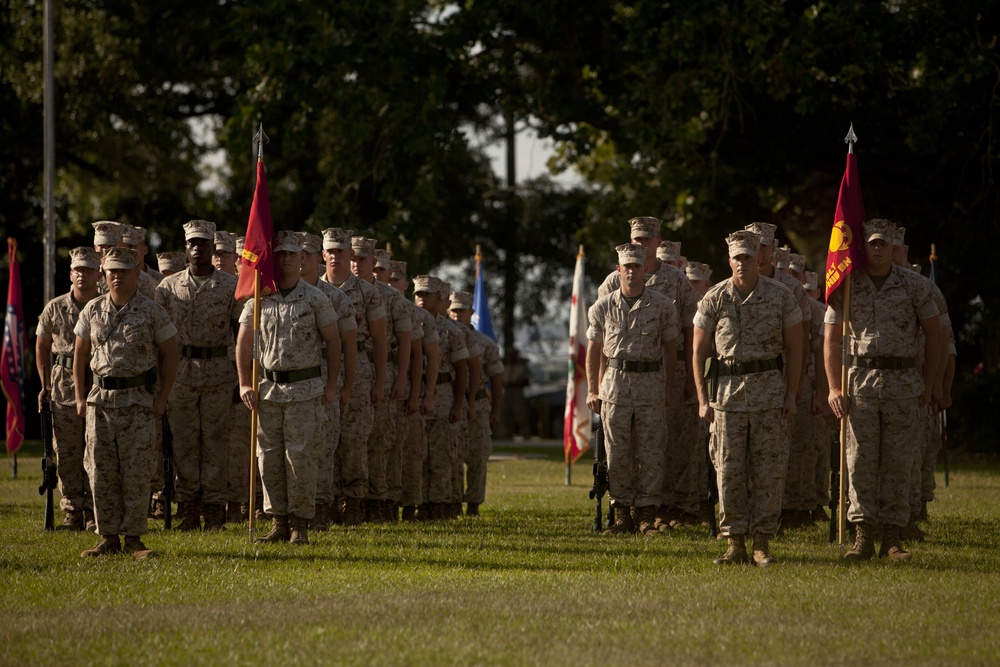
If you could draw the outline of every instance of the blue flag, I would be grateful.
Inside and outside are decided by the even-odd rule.
[[[474,329],[485,334],[496,342],[496,337],[493,327],[490,314],[488,298],[486,291],[484,273],[481,261],[481,257],[476,256],[476,279],[474,291],[472,325]]]

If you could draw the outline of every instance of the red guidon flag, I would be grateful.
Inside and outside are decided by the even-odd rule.
[[[9,278],[2,352],[0,359],[0,382],[6,402],[6,446],[9,454],[15,454],[23,444],[25,429],[24,404],[24,362],[25,338],[20,275],[17,257],[17,244],[14,239],[8,238],[9,266]]]
[[[863,223],[865,217],[856,158],[853,152],[848,152],[846,169],[841,183],[830,241],[826,266],[825,297],[828,302],[830,296],[856,266],[864,262],[863,241]]]
[[[586,451],[590,448],[591,436],[591,413],[587,405],[586,355],[587,343],[586,338],[587,320],[583,297],[584,281],[584,255],[582,245],[578,254],[574,276],[569,331],[568,379],[563,430],[565,457],[567,463],[573,463]]]
[[[275,273],[272,248],[273,228],[263,159],[257,161],[257,175],[256,186],[241,258],[241,268],[235,296],[238,301],[254,296],[254,285],[255,271],[260,273],[262,295],[276,292]]]

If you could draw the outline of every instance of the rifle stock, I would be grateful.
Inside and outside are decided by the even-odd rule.
[[[716,471],[711,457],[710,446],[712,435],[710,433],[707,439],[705,448],[707,468],[707,498],[709,506],[709,533],[712,538],[718,537],[718,525],[716,515],[716,505],[719,499]]]
[[[51,400],[46,396],[42,403],[41,418],[41,427],[43,446],[43,457],[41,462],[42,474],[42,481],[39,487],[39,494],[45,496],[44,530],[54,530],[54,505],[53,490],[58,486],[58,479],[54,448],[53,419]]]
[[[831,512],[829,524],[829,543],[835,543],[838,538],[838,519],[840,484],[840,462],[839,439],[832,436],[830,445],[831,453],[830,499],[828,505]]]
[[[162,491],[165,505],[164,514],[164,528],[168,530],[172,528],[172,499],[174,483],[174,477],[172,461],[172,433],[166,413],[162,417],[162,450],[163,484]]]
[[[594,483],[589,493],[589,498],[596,501],[593,531],[598,532],[602,531],[604,527],[602,512],[602,503],[604,495],[609,491],[609,484],[607,458],[603,425],[599,420],[594,431],[596,438],[595,460],[593,466]],[[609,524],[614,522],[614,510],[609,502],[608,515]]]

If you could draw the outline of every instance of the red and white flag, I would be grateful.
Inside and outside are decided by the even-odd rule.
[[[24,440],[24,362],[25,338],[20,275],[17,257],[17,242],[9,237],[8,244],[9,264],[10,268],[6,309],[2,356],[0,356],[0,380],[2,380],[2,390],[7,403],[6,412],[6,446],[9,454],[16,454]]]
[[[266,178],[263,160],[259,159],[257,165],[257,181],[241,258],[241,268],[235,295],[237,301],[254,296],[255,271],[260,273],[262,295],[276,292],[275,272],[272,247],[273,229]]]
[[[580,246],[574,276],[572,300],[569,329],[568,377],[563,434],[566,463],[573,463],[586,451],[590,448],[591,438],[591,413],[587,405],[586,355],[587,343],[586,335],[587,319],[584,295],[584,267],[585,257],[582,246]]]

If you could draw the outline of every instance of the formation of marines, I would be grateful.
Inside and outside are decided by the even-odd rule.
[[[161,447],[163,429],[172,434],[173,486],[180,531],[219,530],[227,523],[250,519],[250,410],[257,410],[255,477],[257,520],[270,520],[270,530],[256,541],[308,544],[308,531],[366,522],[446,520],[477,514],[485,498],[487,461],[492,449],[490,428],[499,422],[503,369],[496,343],[472,329],[472,296],[431,275],[414,277],[414,302],[407,299],[406,263],[375,247],[377,242],[338,228],[325,229],[322,236],[283,230],[274,237],[276,292],[262,297],[256,324],[253,299],[236,300],[241,239],[203,219],[185,223],[185,253],[158,253],[159,272],[145,266],[145,229],[110,221],[95,222],[94,247],[70,250],[71,291],[47,303],[37,326],[36,359],[42,387],[38,402],[51,401],[64,530],[92,530],[102,539],[82,557],[127,552],[141,559],[153,553],[142,541],[150,519],[166,513]],[[262,373],[256,391],[251,380],[255,353]]]
[[[492,428],[500,421],[504,368],[497,344],[471,327],[473,297],[432,276],[415,276],[411,302],[406,264],[368,238],[335,227],[316,234],[283,230],[274,236],[276,292],[262,297],[256,324],[253,301],[235,299],[243,240],[203,219],[185,223],[185,253],[159,252],[157,272],[146,266],[145,229],[109,221],[94,222],[94,247],[71,250],[71,291],[47,304],[37,324],[36,363],[43,387],[38,401],[51,400],[65,530],[94,530],[102,539],[84,557],[124,551],[144,559],[148,519],[165,516],[161,417],[173,436],[173,491],[180,531],[213,530],[249,519],[252,469],[258,521],[271,521],[260,542],[308,543],[308,532],[368,522],[446,520],[477,514],[485,497]],[[703,523],[715,512],[704,490],[712,471],[718,489],[720,535],[728,544],[717,564],[775,563],[770,541],[784,531],[806,529],[828,518],[832,443],[837,419],[847,418],[848,517],[856,539],[845,558],[907,560],[904,542],[922,540],[941,438],[936,412],[949,407],[956,346],[942,292],[906,260],[905,229],[884,219],[864,223],[866,268],[851,274],[853,294],[846,339],[841,290],[821,304],[818,275],[805,269],[805,257],[775,245],[776,226],[758,221],[726,237],[731,276],[713,285],[710,266],[683,258],[680,243],[662,239],[658,218],[630,219],[629,242],[617,247],[618,267],[605,279],[589,312],[587,364],[588,404],[604,424],[615,523],[606,532],[652,536]],[[250,428],[252,409],[258,416],[254,466],[250,466]],[[251,380],[255,353],[262,373],[256,391]],[[841,359],[848,363],[848,387],[841,387]]]
[[[837,419],[847,419],[848,519],[856,540],[844,557],[856,562],[878,557],[908,561],[903,542],[924,540],[920,525],[934,496],[934,466],[942,443],[937,412],[949,408],[956,345],[941,291],[906,260],[905,229],[887,220],[875,219],[864,223],[865,268],[851,273],[853,295],[847,337],[843,337],[843,290],[834,291],[826,307],[819,300],[818,274],[805,270],[805,257],[775,245],[776,225],[757,221],[726,237],[731,277],[712,285],[710,267],[680,256],[680,243],[662,240],[657,218],[639,217],[630,220],[630,242],[617,247],[618,265],[602,285],[589,313],[587,371],[589,408],[600,413],[607,449],[609,490],[616,520],[606,533],[655,535],[706,520],[715,509],[706,503],[705,480],[712,465],[719,498],[719,536],[727,541],[726,553],[714,560],[719,565],[751,563],[764,568],[776,562],[770,543],[779,533],[813,527],[830,505],[831,448]],[[842,344],[846,348],[848,388],[841,386]]]

